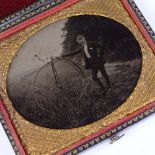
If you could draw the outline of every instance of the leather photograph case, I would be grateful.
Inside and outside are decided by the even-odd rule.
[[[118,0],[114,1],[110,0],[47,0],[31,1],[27,2],[23,0],[21,4],[17,2],[14,8],[11,7],[6,10],[1,12],[0,29],[0,92],[2,97],[0,105],[2,113],[0,116],[4,119],[14,143],[20,155],[29,154],[46,154],[48,155],[55,154],[59,155],[64,154],[68,155],[77,154],[86,149],[100,142],[133,124],[141,120],[155,111],[155,89],[154,91],[155,79],[154,75],[155,69],[155,57],[154,53],[155,49],[155,39],[153,31],[134,2],[130,0]]]

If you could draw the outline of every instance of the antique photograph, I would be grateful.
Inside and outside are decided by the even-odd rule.
[[[134,90],[140,77],[142,65],[142,55],[140,45],[128,28],[114,20],[105,17],[92,15],[81,15],[77,16],[74,16],[58,21],[47,26],[36,33],[32,36],[21,46],[12,60],[9,71],[7,75],[7,93],[16,111],[28,121],[36,125],[53,129],[68,129],[75,128],[90,124],[103,118],[121,106],[129,97]]]

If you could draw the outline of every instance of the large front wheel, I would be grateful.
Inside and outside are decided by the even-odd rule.
[[[39,107],[44,110],[49,108],[53,108],[53,110],[59,108],[65,107],[66,104],[72,104],[79,100],[81,96],[81,93],[83,88],[83,84],[84,74],[80,67],[73,62],[69,60],[62,59],[60,60],[55,60],[48,63],[41,68],[36,72],[36,75],[34,81],[34,96],[36,104],[38,104]]]

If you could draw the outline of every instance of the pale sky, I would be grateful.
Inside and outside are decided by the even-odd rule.
[[[67,19],[66,20],[62,20],[49,25],[38,32],[26,41],[20,48],[17,52],[17,56],[13,59],[11,64],[11,68],[8,74],[8,82],[11,83],[16,79],[19,78],[27,73],[31,72],[37,69],[43,65],[44,63],[40,61],[34,57],[36,54],[40,57],[44,59],[46,59],[46,57],[55,56],[55,57],[60,55],[62,51],[62,47],[61,45],[64,39],[64,37],[62,37],[63,33],[62,29]]]

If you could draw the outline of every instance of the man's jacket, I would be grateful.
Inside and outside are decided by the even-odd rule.
[[[93,41],[89,41],[88,43],[87,41],[88,53],[90,54],[91,58],[87,58],[87,57],[84,50],[84,46],[82,45],[77,49],[73,51],[66,54],[63,54],[62,57],[65,57],[63,58],[73,56],[78,54],[81,53],[84,59],[85,63],[86,70],[87,69],[91,69],[89,68],[95,67],[95,65],[103,64],[104,62],[104,57],[103,59],[104,51],[105,50],[103,45],[101,43]]]

